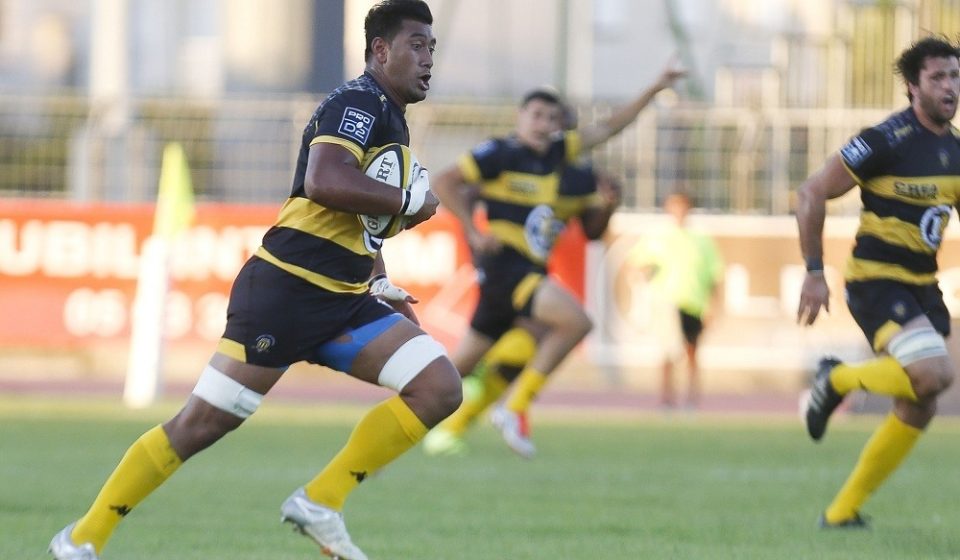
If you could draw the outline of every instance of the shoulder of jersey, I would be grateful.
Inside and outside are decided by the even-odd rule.
[[[508,148],[519,148],[523,146],[517,137],[511,136],[501,139],[493,139],[489,142],[492,142],[496,145],[502,145]]]
[[[896,147],[915,135],[918,130],[916,122],[909,113],[910,109],[897,113],[872,128],[882,134],[890,147]]]
[[[345,95],[367,95],[376,97],[382,105],[386,105],[387,98],[376,83],[371,79],[361,76],[344,83],[332,91],[326,98],[325,103],[330,100]]]
[[[380,97],[383,93],[376,82],[365,75],[363,75],[347,82],[342,86],[345,90],[360,91],[372,94]]]
[[[959,129],[951,124],[950,129],[953,138],[959,143],[960,143],[960,129]]]
[[[475,146],[472,152],[475,156],[482,156],[495,151],[502,145],[502,139],[492,138],[487,140],[486,140]]]

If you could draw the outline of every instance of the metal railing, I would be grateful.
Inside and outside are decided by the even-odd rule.
[[[154,198],[163,144],[175,140],[185,145],[198,200],[277,203],[288,194],[302,131],[318,100],[313,98],[227,99],[209,102],[151,98],[130,100],[119,123],[109,107],[94,107],[82,96],[0,96],[0,196],[115,201],[145,201]],[[697,205],[708,211],[743,214],[789,214],[795,187],[859,129],[882,119],[888,111],[840,109],[792,109],[691,107],[650,107],[635,124],[592,154],[596,165],[623,179],[626,210],[645,211],[656,207],[668,191],[681,186],[693,194]],[[453,163],[458,155],[490,136],[510,133],[516,105],[429,102],[411,107],[408,116],[415,151],[423,163],[436,170]],[[610,113],[610,106],[577,106],[581,123],[589,123]]]

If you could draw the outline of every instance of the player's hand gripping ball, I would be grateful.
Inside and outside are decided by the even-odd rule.
[[[426,174],[426,170],[422,168],[416,157],[408,147],[397,143],[392,143],[379,148],[367,154],[361,165],[364,173],[369,177],[385,183],[396,188],[404,189],[411,194],[404,196],[405,205],[399,215],[357,215],[360,221],[366,231],[372,236],[383,239],[391,237],[403,230],[407,222],[406,216],[415,212],[407,212],[414,204],[418,210],[423,204],[425,192],[418,192]]]

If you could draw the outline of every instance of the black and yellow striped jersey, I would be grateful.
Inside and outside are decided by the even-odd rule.
[[[954,127],[945,135],[937,136],[919,122],[911,107],[877,125],[866,129],[847,143],[840,151],[841,159],[861,189],[862,209],[855,247],[847,263],[845,277],[847,281],[886,279],[917,285],[936,283],[937,255],[945,228],[960,196],[960,133]]]
[[[488,140],[460,158],[458,164],[466,182],[481,185],[479,196],[485,205],[490,231],[503,244],[514,249],[534,263],[541,264],[545,263],[557,237],[569,219],[579,215],[589,206],[597,203],[595,176],[590,168],[578,166],[576,162],[580,151],[580,140],[577,132],[567,132],[558,136],[545,154],[538,154],[514,138],[501,138]]]
[[[320,104],[304,130],[291,193],[279,214],[277,221],[266,233],[256,255],[286,271],[326,290],[341,293],[362,293],[367,290],[367,284],[381,241],[370,236],[363,228],[355,214],[331,210],[307,198],[304,187],[308,155],[311,146],[321,142],[333,143],[344,147],[356,156],[359,165],[365,155],[388,143],[409,144],[409,133],[403,112],[385,93],[370,74],[365,73],[358,78],[346,83],[334,91]]]

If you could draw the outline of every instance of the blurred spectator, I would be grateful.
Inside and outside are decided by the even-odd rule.
[[[641,241],[632,251],[628,260],[647,277],[654,292],[653,304],[654,330],[660,343],[662,355],[660,405],[667,409],[677,405],[674,377],[674,371],[685,357],[688,375],[688,391],[685,405],[692,410],[700,404],[701,384],[697,354],[699,340],[709,320],[710,307],[723,274],[723,262],[712,239],[706,234],[688,227],[686,219],[692,205],[689,195],[682,191],[675,191],[665,198],[664,209],[672,218],[671,225],[657,235]]]

